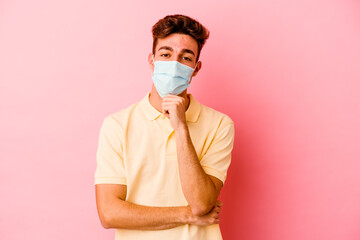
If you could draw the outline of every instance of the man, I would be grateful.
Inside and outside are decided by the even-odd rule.
[[[140,101],[120,111],[111,114],[105,117],[100,130],[97,154],[97,168],[95,174],[95,185],[97,208],[100,220],[104,228],[116,228],[116,239],[146,239],[217,240],[222,238],[219,226],[219,215],[222,204],[217,198],[223,185],[230,162],[234,138],[234,123],[228,116],[201,104],[186,90],[191,80],[201,69],[202,64],[199,60],[200,51],[209,35],[207,29],[194,19],[181,15],[169,15],[157,22],[152,28],[153,38],[153,50],[147,59],[153,72],[153,85],[151,91]]]

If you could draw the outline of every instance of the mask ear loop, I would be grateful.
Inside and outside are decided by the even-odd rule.
[[[198,61],[197,61],[194,68],[194,72],[196,70],[198,63]]]
[[[195,67],[194,66],[194,70],[195,72],[198,62],[197,60]],[[192,75],[191,78],[188,84],[189,87],[190,85],[190,83],[192,79]]]

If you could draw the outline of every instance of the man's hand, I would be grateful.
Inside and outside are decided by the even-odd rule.
[[[191,224],[204,226],[208,225],[217,224],[219,223],[219,219],[222,205],[223,205],[221,201],[217,200],[217,202],[213,209],[208,213],[202,216],[196,216],[192,215],[190,218],[189,223]],[[191,209],[190,210],[191,212]]]
[[[174,130],[176,131],[182,128],[187,127],[186,122],[186,116],[185,114],[186,110],[185,99],[182,97],[176,95],[168,94],[167,96],[162,99],[162,111],[163,115],[170,119],[171,124]]]

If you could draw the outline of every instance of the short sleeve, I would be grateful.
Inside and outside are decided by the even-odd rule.
[[[105,117],[101,126],[99,135],[97,152],[96,153],[96,157],[97,165],[95,173],[95,185],[104,183],[107,184],[122,184],[126,185],[126,177],[123,156],[123,150],[121,142],[121,137],[122,133],[120,125],[110,116]]]
[[[206,174],[216,177],[224,183],[227,175],[227,171],[231,161],[231,153],[233,148],[234,140],[234,124],[231,120],[231,122],[224,124],[224,126],[220,126],[215,135],[207,151],[200,161],[200,163],[204,170]]]

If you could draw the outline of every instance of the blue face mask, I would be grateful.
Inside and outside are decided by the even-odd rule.
[[[177,61],[154,61],[154,70],[152,78],[157,91],[161,97],[164,97],[170,93],[171,94],[177,95],[183,92],[190,84],[191,77],[196,67],[194,69],[181,63]]]

